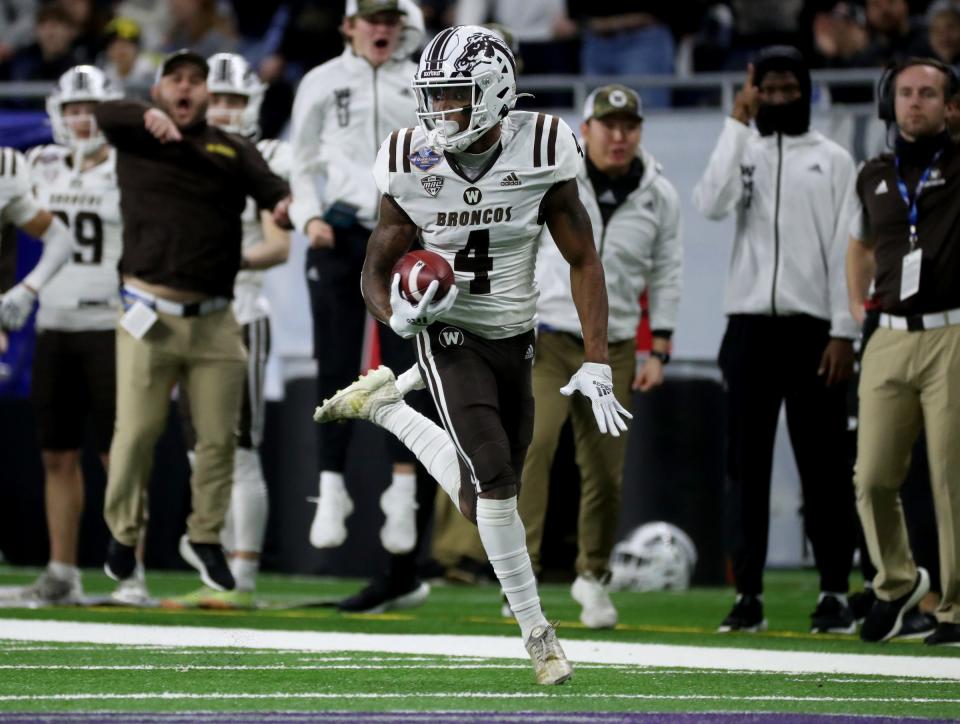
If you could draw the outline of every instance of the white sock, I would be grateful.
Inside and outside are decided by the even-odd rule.
[[[55,578],[66,581],[71,581],[79,580],[80,576],[80,572],[77,566],[57,561],[52,560],[48,562],[47,569]]]
[[[479,497],[476,506],[478,531],[484,548],[520,627],[523,640],[527,640],[534,627],[547,624],[540,605],[536,581],[526,546],[525,531],[517,509],[517,499],[516,495],[503,501]]]
[[[234,467],[234,478],[228,516],[230,520],[229,533],[229,541],[224,541],[224,547],[233,552],[261,553],[267,523],[268,509],[268,500],[266,484],[264,480],[258,452],[254,449],[237,448],[235,452]]]
[[[380,407],[374,415],[374,423],[394,434],[413,453],[459,508],[460,469],[456,451],[446,431],[401,401]]]
[[[340,495],[350,498],[345,488],[344,477],[343,473],[331,471],[322,471],[320,475],[319,486],[319,492],[321,499],[325,494]]]
[[[411,391],[415,390],[424,389],[425,385],[418,365],[414,364],[413,366],[399,375],[396,379],[395,384],[402,398]]]
[[[252,559],[246,558],[234,557],[230,559],[230,568],[236,583],[236,590],[240,591],[251,592],[255,591],[256,577],[259,567],[259,559]]]
[[[415,473],[407,473],[393,472],[390,486],[400,492],[406,497],[415,498],[416,492],[416,477]]]

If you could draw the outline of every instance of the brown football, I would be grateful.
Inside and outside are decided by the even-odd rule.
[[[424,250],[419,250],[406,253],[395,265],[393,269],[393,274],[400,274],[400,291],[407,301],[416,304],[421,300],[430,283],[436,279],[439,285],[438,289],[434,297],[434,301],[442,299],[454,283],[454,272],[450,265],[443,257],[436,253]]]

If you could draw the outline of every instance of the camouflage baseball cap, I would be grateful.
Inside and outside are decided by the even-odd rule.
[[[401,14],[406,14],[405,10],[401,8],[398,0],[347,0],[345,14],[347,17],[366,16],[387,12],[391,12]]]
[[[642,103],[638,94],[633,90],[621,84],[610,84],[596,89],[589,95],[585,103],[583,115],[584,119],[601,118],[615,114],[620,114],[642,119],[643,115]]]

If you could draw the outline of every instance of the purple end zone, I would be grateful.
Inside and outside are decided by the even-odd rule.
[[[778,724],[900,724],[911,721],[926,724],[949,724],[950,720],[836,715],[768,713],[675,713],[583,712],[579,713],[539,712],[496,713],[488,712],[352,712],[198,712],[164,713],[114,712],[66,713],[0,713],[0,722],[22,724],[44,722],[68,722],[72,724],[183,724],[195,722],[206,724],[258,723],[273,724],[300,724],[311,722],[352,724],[358,722],[413,724],[487,724],[491,723],[514,724],[562,723],[607,724],[633,723],[648,724],[760,724],[770,722]]]

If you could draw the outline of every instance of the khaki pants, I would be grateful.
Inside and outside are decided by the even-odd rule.
[[[193,406],[193,422],[197,433],[196,458],[191,480],[193,510],[186,523],[190,540],[197,543],[217,543],[230,499],[236,431],[246,366],[241,330],[230,307],[204,316],[185,318],[162,314],[141,341],[136,339],[120,326],[117,331],[117,407],[105,501],[105,519],[114,538],[125,545],[136,545],[144,517],[144,494],[149,483],[155,444],[166,425],[171,391],[178,381],[185,387]]]
[[[912,446],[921,429],[925,429],[938,534],[943,597],[936,616],[942,622],[960,623],[960,582],[957,567],[960,556],[960,325],[915,332],[878,329],[871,338],[864,353],[859,391],[860,405],[857,459],[855,477],[857,504],[872,562],[879,569],[873,584],[880,599],[893,600],[908,592],[916,579],[916,567],[911,552],[899,492],[908,470]]]
[[[519,512],[525,527],[527,545],[535,571],[540,568],[540,551],[546,514],[550,471],[557,448],[559,436],[566,419],[570,416],[573,429],[576,461],[580,471],[581,483],[578,529],[577,574],[589,572],[599,577],[608,572],[610,555],[619,521],[622,477],[627,439],[625,432],[618,437],[601,434],[588,400],[578,393],[571,397],[562,396],[559,391],[584,362],[583,344],[572,335],[542,331],[538,338],[533,373],[533,390],[536,403],[533,439],[526,456],[519,499]],[[629,409],[635,366],[634,340],[610,344],[609,352],[616,398]]]

